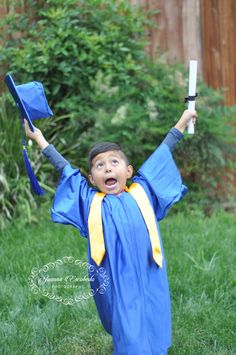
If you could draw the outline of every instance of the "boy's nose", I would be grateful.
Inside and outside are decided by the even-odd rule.
[[[111,168],[110,164],[107,164],[106,167],[105,171],[107,172],[111,172],[112,171]]]

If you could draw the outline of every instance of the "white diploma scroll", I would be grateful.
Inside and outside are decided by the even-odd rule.
[[[190,98],[195,96],[196,94],[196,90],[197,72],[197,61],[195,60],[190,60],[189,67],[189,86],[188,95]],[[192,119],[191,119],[188,126],[188,134],[194,134],[194,125]],[[195,98],[192,100],[188,100],[188,109],[191,110],[195,110]]]

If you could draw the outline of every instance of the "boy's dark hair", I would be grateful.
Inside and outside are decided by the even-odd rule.
[[[92,168],[92,162],[93,160],[98,154],[103,153],[109,151],[117,151],[121,152],[122,155],[127,164],[128,165],[129,165],[129,161],[126,155],[123,151],[121,147],[117,144],[112,142],[101,142],[103,143],[98,143],[93,146],[89,152],[88,157],[88,167],[90,172]]]

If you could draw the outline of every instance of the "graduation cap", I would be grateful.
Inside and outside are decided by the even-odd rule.
[[[34,126],[32,121],[37,119],[51,117],[53,113],[48,104],[44,91],[43,85],[39,82],[35,81],[20,85],[16,85],[11,75],[7,74],[5,78],[5,82],[15,102],[20,114],[21,125],[22,129],[22,142],[25,167],[30,180],[31,185],[34,192],[38,195],[42,195],[45,193],[44,189],[40,186],[34,173],[27,155],[25,135],[24,132],[24,119],[26,119],[32,132],[34,132]]]

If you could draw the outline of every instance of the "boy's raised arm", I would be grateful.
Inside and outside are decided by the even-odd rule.
[[[190,120],[192,119],[194,125],[196,120],[197,115],[196,111],[185,110],[182,115],[181,117],[174,127],[172,127],[165,138],[162,143],[166,144],[169,148],[171,152],[173,151],[177,143],[183,138],[183,134],[185,130],[188,126]]]
[[[44,155],[50,162],[55,168],[57,171],[61,173],[65,166],[69,164],[69,163],[56,149],[53,145],[48,143],[41,131],[38,128],[34,127],[34,132],[32,132],[28,124],[27,120],[24,120],[25,131],[28,138],[34,140],[41,149]]]
[[[37,144],[42,150],[46,148],[49,144],[46,140],[42,133],[38,128],[34,127],[34,132],[32,132],[30,128],[26,119],[24,121],[25,132],[27,137],[30,139],[34,140]]]
[[[182,115],[178,122],[176,123],[175,128],[177,128],[181,133],[185,133],[184,132],[188,125],[192,118],[194,125],[197,117],[197,114],[195,110],[193,111],[189,110],[185,110]]]

